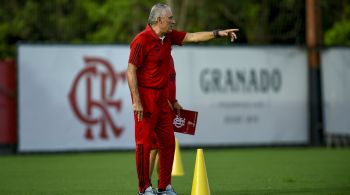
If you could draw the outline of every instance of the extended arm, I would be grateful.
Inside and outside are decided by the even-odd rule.
[[[129,63],[128,65],[127,72],[128,85],[129,85],[130,92],[132,96],[133,102],[133,106],[134,114],[136,114],[138,118],[138,121],[141,121],[143,117],[143,109],[140,98],[138,90],[137,75],[136,76],[137,67],[133,64]]]
[[[187,33],[183,41],[184,43],[187,42],[201,42],[208,41],[215,38],[220,37],[226,37],[230,36],[232,42],[236,39],[237,39],[235,32],[239,31],[239,29],[227,29],[225,30],[220,30],[203,32]]]

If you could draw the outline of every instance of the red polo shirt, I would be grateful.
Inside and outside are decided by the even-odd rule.
[[[159,88],[163,88],[167,86],[168,82],[169,70],[170,66],[171,54],[171,45],[182,45],[182,42],[187,32],[183,32],[174,30],[171,32],[167,33],[163,41],[162,41],[149,25],[147,25],[146,29],[138,34],[131,43],[130,48],[129,63],[133,64],[137,66],[137,78],[138,86],[142,87]]]

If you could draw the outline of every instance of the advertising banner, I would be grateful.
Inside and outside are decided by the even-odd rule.
[[[307,79],[306,56],[304,51],[296,48],[222,47],[197,47],[186,46],[173,48],[173,53],[177,75],[177,100],[186,109],[199,111],[195,136],[176,133],[182,146],[276,144],[307,143]],[[19,105],[19,151],[60,151],[130,149],[134,149],[134,123],[129,89],[127,83],[126,72],[129,53],[129,46],[40,45],[20,45],[18,49]]]
[[[19,51],[19,151],[54,151],[77,150],[121,149],[134,147],[133,119],[130,95],[126,77],[126,71],[129,52],[128,47],[95,46],[41,46],[20,45]]]
[[[189,136],[177,135],[182,139],[182,143],[213,145],[227,145],[236,144],[241,145],[270,144],[307,143],[308,138],[307,123],[307,60],[305,51],[298,48],[274,47],[182,47],[174,49],[173,53],[177,75],[177,92],[178,100],[184,108],[198,111],[197,127],[195,136]]]
[[[325,128],[325,133],[329,134],[344,135],[350,135],[350,122],[349,118],[350,114],[350,70],[350,48],[331,48],[333,49],[325,50],[322,54],[322,73],[323,95],[323,100]]]

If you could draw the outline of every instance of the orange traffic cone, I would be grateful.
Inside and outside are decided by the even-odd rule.
[[[212,194],[210,192],[209,184],[207,176],[206,168],[204,158],[203,149],[197,149],[197,153],[195,167],[194,173],[192,186],[192,190],[191,195],[208,195]]]
[[[183,176],[184,174],[184,172],[182,164],[180,149],[179,145],[178,140],[179,139],[175,138],[176,145],[175,146],[175,151],[173,164],[172,169],[172,176]]]

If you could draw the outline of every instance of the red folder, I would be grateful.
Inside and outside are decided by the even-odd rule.
[[[193,135],[195,134],[196,127],[197,121],[198,112],[194,111],[181,109],[180,112],[180,114],[178,114],[176,109],[174,109],[173,126],[175,132]]]

